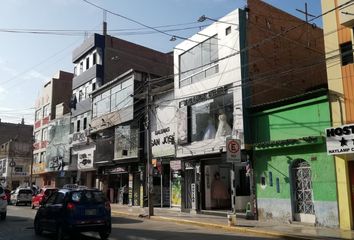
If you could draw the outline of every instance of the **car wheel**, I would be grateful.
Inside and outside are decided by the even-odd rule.
[[[6,218],[7,212],[3,212],[2,214],[1,212],[1,220],[5,220]]]
[[[39,221],[36,219],[34,223],[34,230],[36,235],[41,235],[43,231],[43,230],[40,225]]]
[[[99,235],[101,239],[102,240],[107,240],[110,234],[110,232],[106,231],[101,231],[100,230]]]
[[[104,240],[108,239],[109,236],[111,232],[111,224],[108,224],[107,229],[103,231],[100,231],[99,234],[101,239]]]
[[[60,240],[64,240],[65,238],[65,233],[62,226],[59,226],[57,229],[56,236],[57,234],[57,238],[55,239]]]

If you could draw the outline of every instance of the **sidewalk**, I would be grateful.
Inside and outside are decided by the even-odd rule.
[[[229,231],[254,233],[264,235],[300,239],[354,239],[354,231],[348,231],[337,229],[321,227],[317,227],[306,225],[295,223],[297,224],[286,224],[271,222],[252,220],[248,220],[238,217],[237,220],[237,226],[228,226],[228,222],[226,217],[216,216],[212,215],[183,213],[178,210],[166,208],[158,208],[154,207],[154,216],[151,217],[151,220],[169,221],[174,222],[196,225],[211,228],[217,228]],[[146,214],[145,209],[138,207],[130,207],[126,205],[115,204],[111,204],[112,214],[114,216],[119,216],[138,217]]]

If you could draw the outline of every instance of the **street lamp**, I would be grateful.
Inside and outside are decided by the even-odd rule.
[[[215,22],[224,23],[226,24],[238,26],[238,24],[224,21],[219,20],[207,17],[208,16],[203,15],[199,17],[197,21],[200,22],[204,22],[205,20],[209,20]]]

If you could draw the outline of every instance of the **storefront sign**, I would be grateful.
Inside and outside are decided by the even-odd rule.
[[[106,169],[104,170],[105,174],[115,174],[122,173],[126,173],[127,171],[126,167],[114,167],[116,168]]]
[[[180,108],[184,106],[190,106],[200,102],[206,101],[206,100],[215,98],[215,97],[223,95],[227,92],[226,91],[225,87],[221,87],[216,89],[215,89],[203,94],[196,95],[192,97],[179,102],[179,106]]]
[[[151,143],[152,147],[152,153],[154,157],[158,157],[174,155],[175,151],[175,133],[173,130],[172,132],[170,127],[166,127],[153,132],[152,135],[152,139]]]
[[[173,171],[176,171],[181,170],[181,162],[180,160],[176,160],[174,161],[170,161],[170,166]]]
[[[326,130],[326,134],[327,154],[330,155],[345,154],[350,153],[354,153],[354,125],[344,125],[339,127],[333,128],[327,128]]]

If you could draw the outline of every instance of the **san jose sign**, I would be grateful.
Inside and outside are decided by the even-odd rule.
[[[345,125],[337,127],[329,128],[326,129],[326,134],[327,154],[330,155],[345,154],[350,153],[354,153],[354,124],[352,125]]]

